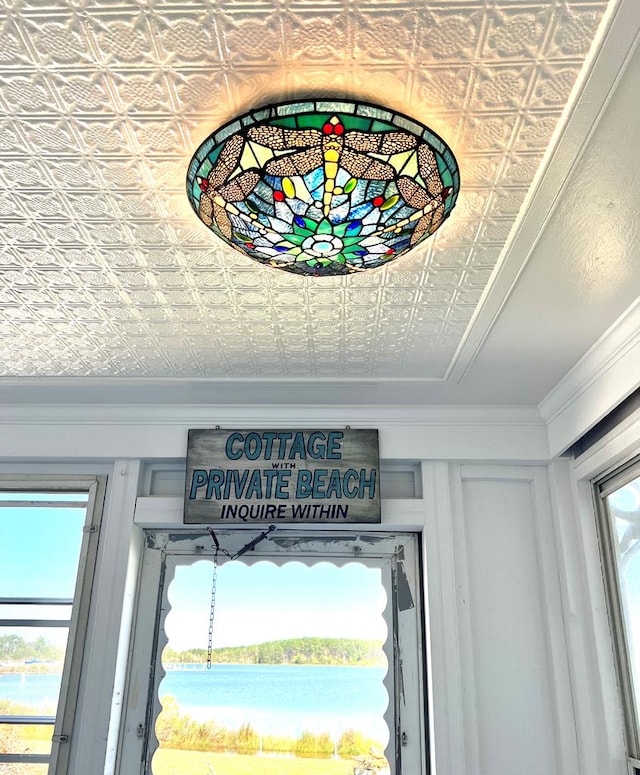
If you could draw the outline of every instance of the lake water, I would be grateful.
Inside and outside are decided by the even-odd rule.
[[[355,729],[385,745],[388,740],[388,731],[382,717],[388,703],[388,696],[382,682],[387,669],[379,667],[302,666],[280,665],[214,665],[209,669],[189,669],[169,670],[160,685],[159,697],[170,695],[176,699],[182,712],[200,721],[213,719],[222,726],[234,728],[248,721],[260,734],[296,735],[303,731],[328,732],[335,738],[348,728]],[[0,699],[37,706],[55,703],[60,683],[60,675],[2,674],[0,678]]]

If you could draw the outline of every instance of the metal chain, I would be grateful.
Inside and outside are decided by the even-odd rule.
[[[207,663],[207,669],[211,669],[212,661],[213,635],[214,622],[217,579],[217,551],[214,560],[214,564],[212,581],[211,598],[209,624],[208,640]]]

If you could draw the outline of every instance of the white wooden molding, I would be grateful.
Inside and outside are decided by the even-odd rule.
[[[620,0],[611,4],[596,41],[576,83],[546,153],[488,284],[475,311],[470,324],[445,374],[445,381],[460,382],[473,363],[506,303],[554,212],[563,191],[603,113],[628,61],[638,36],[638,15],[637,0]]]
[[[579,772],[585,775],[618,775],[626,771],[622,713],[617,691],[617,682],[613,661],[591,495],[589,481],[582,481],[576,489],[569,460],[556,460],[548,467],[553,515],[552,522],[557,550],[559,579],[564,613],[564,632],[571,679],[571,690],[577,737],[577,761],[566,772]]]
[[[539,405],[541,415],[547,424],[550,454],[554,456],[560,454],[605,416],[640,385],[640,296],[547,395]]]

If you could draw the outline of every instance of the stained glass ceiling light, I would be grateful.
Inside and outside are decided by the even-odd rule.
[[[262,264],[304,275],[340,275],[377,268],[398,258],[436,231],[453,209],[460,188],[457,163],[449,147],[430,129],[403,115],[365,103],[313,100],[269,106],[246,114],[218,129],[201,144],[191,161],[187,176],[187,191],[192,206],[202,222],[232,247]]]

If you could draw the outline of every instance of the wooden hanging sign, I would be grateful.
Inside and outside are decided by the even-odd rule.
[[[369,429],[309,430],[243,430],[191,429],[188,436],[187,469],[184,505],[184,524],[222,523],[227,525],[238,524],[290,523],[303,524],[326,523],[377,523],[381,521],[379,486],[379,456],[378,431]]]

